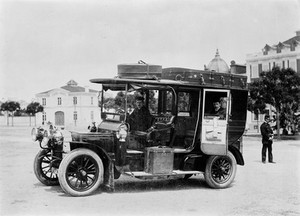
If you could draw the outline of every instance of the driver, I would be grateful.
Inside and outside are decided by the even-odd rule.
[[[151,127],[152,120],[153,118],[148,109],[145,105],[144,107],[144,97],[142,96],[137,96],[135,99],[136,108],[133,111],[129,116],[129,123],[132,131],[145,131],[149,128]]]

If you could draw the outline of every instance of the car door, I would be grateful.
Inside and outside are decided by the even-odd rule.
[[[224,90],[204,89],[203,96],[202,122],[201,137],[201,149],[205,154],[212,155],[226,155],[228,148],[228,115],[230,107],[230,90]]]

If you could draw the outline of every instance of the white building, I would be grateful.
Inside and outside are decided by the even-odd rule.
[[[79,86],[74,80],[70,80],[65,87],[64,86],[44,92],[36,94],[37,101],[44,107],[44,113],[37,113],[37,124],[41,124],[51,121],[55,126],[69,129],[76,128],[85,128],[89,125],[94,121],[98,122],[100,119],[100,110],[98,106],[98,91]]]
[[[259,73],[263,71],[270,71],[275,66],[282,68],[291,68],[298,73],[300,73],[300,31],[297,31],[295,36],[289,39],[274,45],[270,45],[266,44],[264,48],[260,52],[253,54],[249,54],[246,56],[247,74],[251,79],[259,77]]]
[[[248,54],[246,57],[246,64],[247,74],[250,79],[250,81],[259,77],[260,72],[265,71],[271,71],[273,67],[277,66],[281,68],[291,68],[296,72],[300,74],[300,31],[297,31],[295,36],[289,39],[274,45],[266,44],[260,52],[252,54]],[[259,132],[259,126],[263,121],[263,115],[258,116],[252,113],[251,117],[248,121],[249,130],[255,132]],[[266,107],[266,114],[273,115],[271,106]]]

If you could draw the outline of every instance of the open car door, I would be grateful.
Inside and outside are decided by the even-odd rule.
[[[205,154],[212,155],[226,155],[228,148],[228,132],[227,134],[228,126],[228,119],[229,115],[228,115],[230,107],[230,90],[220,90],[204,89],[203,98],[202,120],[201,141],[201,149]]]

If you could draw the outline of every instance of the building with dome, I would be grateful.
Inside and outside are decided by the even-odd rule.
[[[229,68],[228,64],[220,57],[219,51],[217,48],[215,56],[209,63],[208,66],[203,66],[205,67],[204,69],[206,70],[218,72],[225,73],[238,74],[242,75],[246,75],[246,65],[238,64],[233,60],[229,63],[231,63]]]
[[[208,65],[206,69],[212,71],[224,73],[230,73],[230,70],[227,64],[220,56],[218,49],[217,49],[216,53],[215,58],[212,59]]]
[[[36,94],[36,99],[44,108],[43,113],[37,113],[37,123],[42,124],[50,121],[52,123],[57,127],[66,128],[82,127],[86,128],[94,121],[99,121],[100,117],[100,110],[98,106],[98,91],[79,86],[78,87],[78,83],[71,79],[66,85],[59,88],[52,89],[47,91]]]

